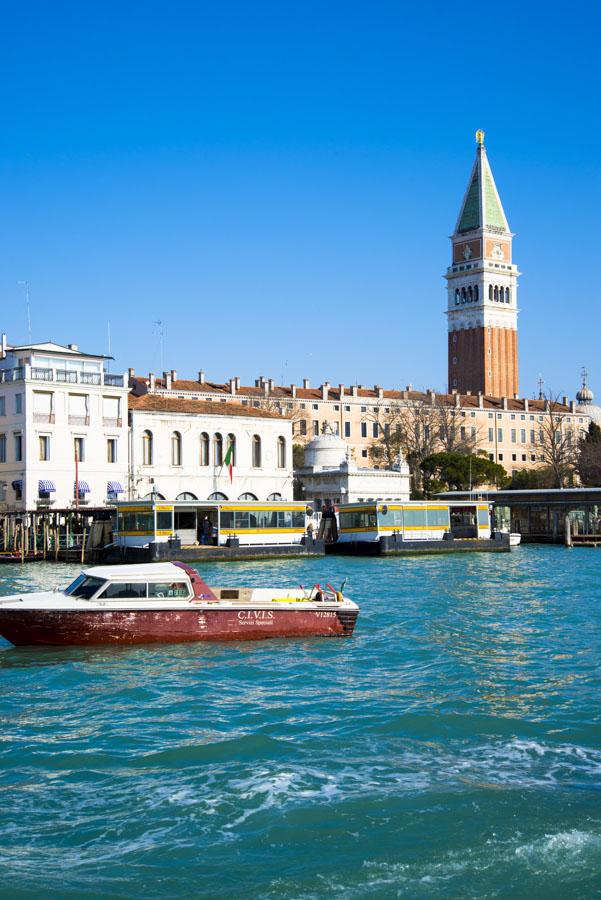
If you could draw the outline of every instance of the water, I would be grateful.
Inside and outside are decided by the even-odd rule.
[[[588,898],[601,895],[601,625],[600,552],[526,546],[511,554],[376,560],[339,558],[205,566],[209,583],[266,585],[349,579],[348,592],[363,607],[353,639],[102,649],[0,649],[0,860],[2,897],[229,898]],[[1,568],[0,593],[66,583],[77,570],[62,564]]]

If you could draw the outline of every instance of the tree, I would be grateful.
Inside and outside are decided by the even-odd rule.
[[[539,437],[538,446],[543,463],[553,474],[553,487],[562,488],[573,481],[573,476],[578,459],[578,443],[575,438],[574,430],[564,422],[561,412],[565,411],[565,407],[559,403],[559,398],[550,394],[545,399],[545,410],[543,416],[543,420],[539,425]]]
[[[592,486],[601,486],[601,429],[596,423],[591,422],[586,435],[580,439],[579,443],[577,464],[576,469],[583,485]]]
[[[424,478],[424,489],[427,494],[439,493],[441,491],[466,491],[485,485],[493,485],[498,488],[502,487],[507,483],[508,477],[504,467],[483,456],[477,456],[454,452],[440,452],[431,455],[424,459],[421,465]]]
[[[542,466],[534,469],[523,469],[516,472],[512,475],[510,483],[506,486],[508,490],[522,490],[552,488],[555,482],[555,478],[553,470],[547,467]]]

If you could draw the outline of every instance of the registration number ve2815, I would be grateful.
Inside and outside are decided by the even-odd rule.
[[[317,611],[316,613],[316,617],[319,618],[332,618],[336,617],[336,613],[335,612],[323,611]]]

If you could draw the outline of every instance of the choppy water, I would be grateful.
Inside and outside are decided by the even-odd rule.
[[[106,649],[0,649],[0,895],[10,897],[389,898],[568,898],[601,896],[601,618],[601,552],[525,546],[512,554],[389,560],[333,559],[205,566],[202,571],[212,583],[265,585],[349,579],[347,592],[363,606],[354,639]],[[43,564],[0,569],[0,592],[66,583],[74,568]]]

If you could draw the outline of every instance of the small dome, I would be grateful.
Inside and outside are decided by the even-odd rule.
[[[591,389],[584,383],[580,390],[577,392],[576,397],[578,404],[592,404],[594,399],[594,395]]]
[[[338,468],[346,460],[347,444],[340,437],[332,433],[324,433],[313,438],[305,447],[304,460],[304,465],[308,467],[321,468]]]

